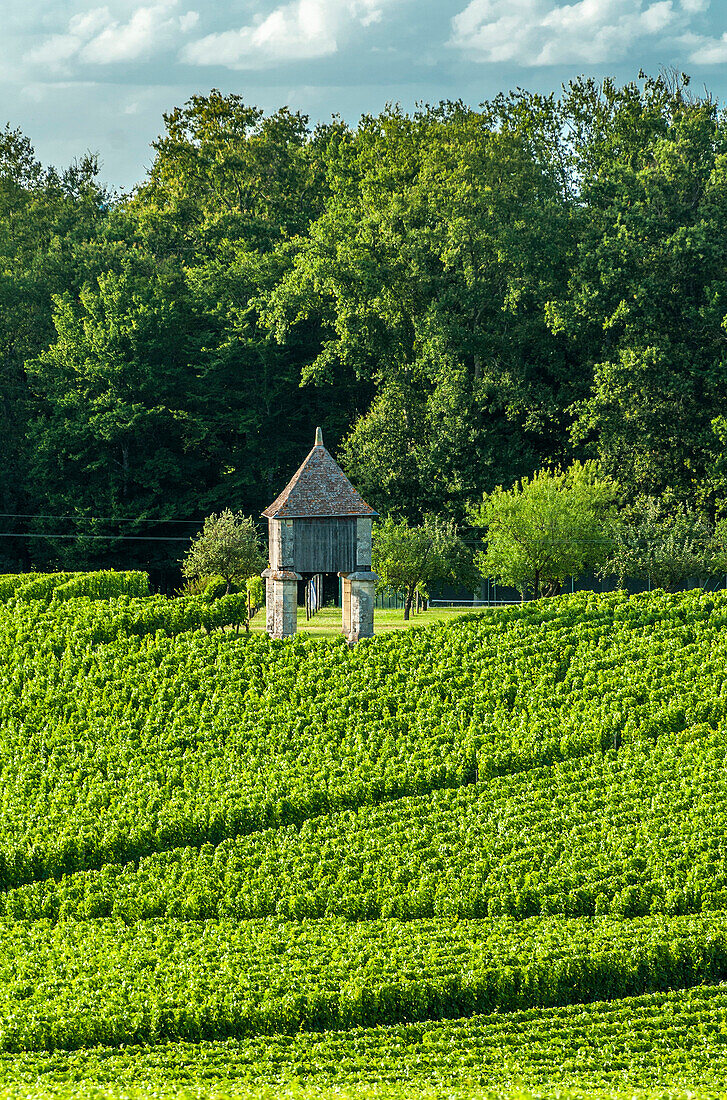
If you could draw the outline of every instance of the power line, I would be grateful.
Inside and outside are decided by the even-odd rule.
[[[205,519],[181,519],[177,518],[167,519],[158,519],[127,517],[113,517],[66,515],[36,514],[0,513],[0,518],[44,519],[82,521],[92,521],[122,523],[147,523],[151,524],[172,523],[203,523]]]
[[[78,540],[131,541],[172,541],[189,543],[189,537],[135,536],[88,535],[83,533],[71,534],[54,534],[11,532],[0,532],[0,537],[31,539],[67,539]]]

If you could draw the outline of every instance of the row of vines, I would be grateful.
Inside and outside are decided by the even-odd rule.
[[[104,570],[95,572],[71,572],[4,574],[0,575],[0,603],[15,601],[29,601],[60,602],[81,597],[102,600],[123,596],[144,597],[149,595],[149,577],[145,572]]]
[[[408,1100],[412,1097],[469,1097],[485,1100],[509,1094],[517,1081],[516,1095],[567,1097],[614,1097],[614,1081],[629,1096],[722,1098],[727,1077],[727,990],[722,986],[703,986],[690,989],[601,1002],[482,1015],[451,1021],[437,1021],[341,1031],[307,1032],[198,1043],[169,1042],[152,1047],[0,1055],[3,1096],[24,1097],[42,1078],[45,1094],[62,1100],[124,1096],[172,1096],[200,1081],[207,1095],[275,1100],[285,1097]],[[299,1081],[307,1082],[304,1092],[294,1087]]]
[[[723,691],[727,601],[696,595],[619,602],[615,598],[571,597],[540,623],[533,607],[378,639],[351,650],[344,644],[300,638],[285,644],[200,628],[198,614],[228,614],[225,599],[211,605],[181,600],[71,601],[54,610],[21,603],[0,613],[0,789],[0,884],[9,887],[184,847],[212,844],[273,828],[301,825],[313,816],[471,785],[538,766],[612,753],[615,741],[647,750],[665,740],[718,730],[727,700]]]
[[[694,1074],[709,1085],[727,1061],[727,969],[726,594],[579,595],[480,613],[347,646],[342,639],[276,641],[242,631],[247,597],[150,597],[138,578],[57,576],[0,584],[0,1054],[0,1084],[22,1091],[34,1072],[63,1092],[70,1074],[105,1083],[141,1084],[160,1097],[170,1080],[225,1080],[221,1094],[305,1076],[322,1084],[454,1083],[571,1080],[593,1068],[593,1085],[633,1072],[644,1086]]]
[[[599,754],[459,788],[313,817],[303,823],[153,854],[130,863],[107,863],[101,868],[38,881],[0,893],[0,917],[9,920],[63,920],[112,917],[128,922],[165,917],[184,919],[278,917],[292,919],[340,916],[350,920],[504,916],[519,919],[540,914],[633,916],[727,910],[727,782],[723,767],[725,747],[722,735],[706,724],[658,741],[648,749],[631,744],[617,756]]]
[[[252,1035],[351,1028],[628,997],[645,992],[717,982],[727,978],[727,916],[635,919],[631,921],[538,919],[521,922],[282,922],[145,922],[128,927],[103,921],[16,925],[0,929],[0,1051],[32,1051],[179,1040],[198,1041]]]

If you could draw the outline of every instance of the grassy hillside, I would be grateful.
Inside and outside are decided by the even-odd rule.
[[[129,595],[123,584],[85,585],[86,596],[54,594],[69,578],[40,592],[8,587],[0,618],[0,1095],[218,1096],[605,1095],[718,1095],[727,1074],[727,777],[727,596],[696,594],[633,596],[583,594],[469,615],[374,638],[350,650],[340,638],[299,637],[284,643],[216,628],[235,621],[235,596],[214,604]]]

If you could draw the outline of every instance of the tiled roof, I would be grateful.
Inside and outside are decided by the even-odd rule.
[[[323,444],[320,429],[316,432],[316,443],[303,463],[286,487],[276,499],[261,515],[270,519],[311,518],[369,516],[378,515],[359,495]]]

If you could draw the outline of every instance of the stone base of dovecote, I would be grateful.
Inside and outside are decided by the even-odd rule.
[[[379,578],[375,573],[368,571],[357,571],[348,574],[340,573],[339,576],[342,580],[342,631],[350,645],[354,644],[362,638],[374,636],[374,612],[376,585]]]
[[[270,637],[280,639],[293,636],[297,630],[297,598],[298,582],[301,578],[299,574],[291,570],[276,570],[268,568],[261,574],[266,583],[266,630]]]

